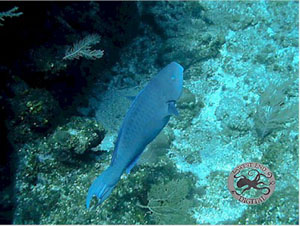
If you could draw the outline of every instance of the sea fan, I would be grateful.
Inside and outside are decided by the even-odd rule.
[[[68,60],[79,59],[80,57],[84,57],[84,58],[93,60],[101,58],[103,56],[104,52],[103,50],[93,50],[92,51],[91,46],[98,44],[100,41],[100,36],[96,34],[92,34],[87,36],[78,42],[73,44],[73,46],[68,48],[66,51],[65,55],[63,58],[64,60]]]
[[[185,178],[181,179],[175,179],[170,181],[163,184],[155,184],[151,186],[150,190],[147,195],[148,199],[148,203],[146,206],[139,203],[136,205],[142,208],[148,209],[152,213],[151,215],[154,220],[156,224],[194,224],[196,223],[190,211],[192,208],[196,207],[198,203],[195,198],[189,197],[189,193],[194,189],[192,188],[189,180]]]
[[[254,116],[255,127],[257,134],[261,141],[276,129],[280,129],[281,125],[294,118],[297,118],[298,112],[298,104],[291,104],[287,106],[289,103],[286,92],[290,87],[295,80],[291,79],[285,82],[280,85],[274,84],[270,84],[263,93],[260,97],[259,102],[256,113]]]

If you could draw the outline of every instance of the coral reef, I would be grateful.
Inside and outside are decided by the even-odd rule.
[[[221,122],[221,126],[224,130],[224,133],[229,133],[233,131],[244,132],[244,133],[250,130],[251,126],[248,117],[249,119],[249,113],[245,107],[243,101],[237,97],[223,97],[225,98],[220,101],[220,105],[216,108],[215,114],[217,120]]]
[[[25,83],[20,82],[19,84],[14,87],[15,97],[8,100],[12,113],[12,118],[6,122],[11,131],[9,137],[12,143],[18,144],[19,143],[25,143],[33,140],[37,138],[42,134],[45,134],[50,128],[56,124],[54,119],[60,112],[60,107],[57,101],[53,97],[47,90],[39,89],[34,89],[26,87]]]
[[[196,190],[195,183],[195,179],[191,174],[178,173],[174,164],[169,159],[164,158],[150,166],[139,167],[119,183],[109,199],[101,206],[95,206],[95,201],[91,204],[96,207],[89,210],[85,207],[85,198],[87,189],[95,176],[109,164],[109,155],[105,152],[97,154],[89,153],[94,157],[87,161],[77,160],[77,166],[66,164],[57,160],[50,155],[48,143],[45,139],[42,143],[24,147],[20,151],[23,156],[23,162],[22,169],[17,172],[17,190],[16,197],[18,204],[15,214],[14,223],[21,224],[30,224],[34,223],[47,224],[84,224],[88,223],[91,224],[152,224],[162,222],[153,216],[147,209],[141,207],[136,203],[146,204],[151,197],[152,193],[148,196],[147,192],[160,187],[165,181],[169,181],[173,178],[177,178],[184,183],[186,192],[181,194],[181,184],[178,184],[178,190],[177,197],[180,199],[188,198],[187,205],[183,206],[180,212],[187,217],[181,221],[185,224],[194,221],[191,215],[188,215],[189,211],[195,205],[196,200],[192,201],[195,196],[187,197],[187,190],[192,194]],[[164,213],[165,218],[173,217],[173,213]],[[94,159],[98,159],[98,164]],[[27,195],[30,191],[30,197]]]
[[[0,70],[6,80],[6,85],[1,85],[0,100],[8,110],[6,124],[17,161],[12,162],[16,168],[14,195],[15,210],[12,223],[19,224],[295,224],[299,224],[299,187],[298,118],[294,115],[298,108],[299,91],[296,87],[299,61],[298,50],[298,2],[293,1],[225,2],[212,1],[172,2],[123,2],[53,3],[30,5],[41,21],[35,21],[22,15],[16,22],[22,18],[28,30],[21,29],[17,35],[12,36],[16,31],[5,23],[3,37],[15,44],[15,56],[10,56],[11,46],[4,47],[3,54],[7,57],[0,66]],[[115,140],[123,118],[131,103],[125,96],[135,96],[159,69],[172,61],[177,61],[184,66],[184,88],[181,99],[177,103],[179,117],[173,117],[161,133],[147,149],[129,175],[123,175],[120,182],[107,200],[100,207],[93,198],[91,208],[86,210],[85,203],[88,188],[96,176],[108,167],[110,162]],[[232,197],[227,187],[228,176],[233,168],[245,162],[258,162],[267,166],[275,174],[276,188],[270,199],[260,205],[250,206],[239,202]],[[66,45],[95,32],[101,37],[100,48],[106,52],[101,59],[92,61],[85,59],[68,61],[62,60]],[[12,188],[11,184],[3,189],[1,202],[12,205],[8,198]],[[276,112],[275,125],[265,120],[269,112]],[[23,4],[20,9],[25,16],[29,6]],[[31,41],[21,45],[21,40],[25,38]],[[0,217],[10,214],[3,212]]]
[[[184,87],[182,95],[177,103],[178,109],[179,107],[180,113],[178,119],[174,125],[174,127],[182,129],[184,129],[190,126],[193,119],[195,117],[199,114],[204,105],[202,101],[202,98],[198,96],[196,100],[196,96],[188,89]]]
[[[58,126],[52,135],[50,136],[48,141],[51,153],[53,153],[59,161],[72,162],[77,158],[82,158],[84,153],[94,147],[100,144],[104,137],[105,131],[102,125],[98,123],[93,119],[84,118],[76,117],[72,117],[69,122],[62,126]]]
[[[16,201],[18,204],[15,214],[15,223],[28,224],[34,224],[41,223],[43,218],[52,211],[56,211],[61,200],[66,200],[61,197],[67,195],[71,192],[78,192],[76,183],[87,183],[87,178],[79,176],[85,172],[87,166],[84,159],[90,159],[89,155],[93,155],[93,159],[102,158],[102,153],[94,153],[91,148],[97,146],[102,140],[104,136],[104,131],[101,125],[94,120],[85,118],[73,117],[67,124],[62,127],[57,127],[53,134],[49,136],[31,143],[27,142],[22,148],[18,150],[19,164],[16,175]],[[78,166],[84,165],[82,169]],[[30,192],[30,197],[27,196]]]

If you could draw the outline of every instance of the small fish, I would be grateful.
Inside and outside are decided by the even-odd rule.
[[[89,189],[86,201],[86,207],[89,208],[91,199],[95,195],[98,199],[100,204],[107,199],[116,185],[124,171],[126,171],[128,175],[131,170],[136,164],[139,158],[148,144],[156,137],[168,122],[171,115],[179,115],[175,105],[182,93],[183,79],[183,67],[179,64],[173,61],[160,71],[146,86],[134,99],[124,119],[121,127],[119,131],[118,136],[110,166],[99,176],[95,180]]]

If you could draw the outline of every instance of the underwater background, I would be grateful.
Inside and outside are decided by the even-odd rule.
[[[216,1],[94,2],[0,2],[0,21],[1,59],[0,63],[1,141],[0,177],[1,181],[0,209],[0,223],[11,224],[299,224],[299,181],[298,122],[299,6],[298,1]],[[174,60],[184,67],[184,89],[177,106],[180,116],[173,117],[156,139],[149,145],[136,166],[129,175],[124,175],[108,199],[100,206],[96,206],[96,198],[92,202],[92,208],[86,209],[85,202],[88,189],[94,179],[109,165],[120,125],[131,103],[125,96],[135,96],[157,72]],[[276,181],[275,191],[267,201],[258,205],[248,205],[235,200],[226,186],[230,172],[237,166],[247,162],[257,162],[265,165],[274,173]]]

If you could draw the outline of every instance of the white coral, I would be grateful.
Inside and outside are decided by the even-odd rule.
[[[65,55],[63,58],[64,60],[68,60],[79,59],[80,57],[84,57],[84,58],[93,60],[101,58],[103,56],[104,52],[103,50],[92,50],[90,46],[95,45],[99,43],[100,41],[100,36],[96,34],[92,34],[87,36],[78,42],[73,44],[73,47],[69,47],[66,51]]]

